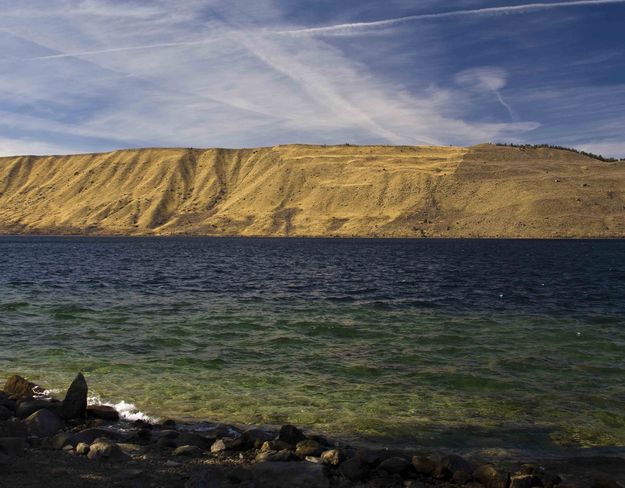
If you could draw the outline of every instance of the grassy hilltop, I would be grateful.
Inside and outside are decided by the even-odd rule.
[[[144,149],[85,155],[0,158],[0,233],[169,235],[173,234],[266,236],[507,237],[625,237],[625,163],[603,161],[584,154],[546,147],[514,147],[486,145],[468,147],[350,146],[289,145],[266,148],[232,150],[218,149]]]

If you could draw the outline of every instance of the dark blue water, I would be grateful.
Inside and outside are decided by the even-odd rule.
[[[350,240],[201,238],[62,238],[0,237],[0,374],[23,373],[54,389],[64,387],[79,369],[86,372],[94,393],[107,402],[127,401],[149,415],[264,423],[290,422],[350,435],[387,436],[422,444],[475,444],[483,446],[625,446],[625,241]]]

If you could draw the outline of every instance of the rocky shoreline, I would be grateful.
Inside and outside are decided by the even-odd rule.
[[[286,425],[274,430],[209,423],[202,430],[171,420],[153,425],[144,421],[124,422],[113,407],[87,404],[88,386],[83,374],[78,374],[62,401],[47,396],[44,389],[17,375],[11,376],[0,393],[0,487],[80,487],[84,486],[218,488],[341,488],[362,487],[419,488],[424,487],[509,488],[559,487],[624,488],[619,479],[625,472],[625,460],[618,458],[564,461],[549,466],[539,461],[511,466],[497,466],[478,459],[467,459],[454,454],[409,453],[390,449],[374,450],[354,447],[316,435],[304,432],[295,426]]]

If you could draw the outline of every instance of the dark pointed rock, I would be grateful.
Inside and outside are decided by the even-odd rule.
[[[87,405],[88,385],[82,373],[79,373],[71,384],[63,401],[61,409],[61,416],[66,419],[81,418],[85,416]]]
[[[296,427],[292,425],[285,425],[281,427],[279,432],[278,439],[294,446],[299,442],[306,439],[306,438],[302,431]]]

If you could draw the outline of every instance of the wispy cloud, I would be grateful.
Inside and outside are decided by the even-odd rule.
[[[397,29],[392,36],[335,37],[347,24],[329,26],[332,36],[314,35],[317,28],[287,29],[294,22],[293,11],[278,0],[257,0],[252,8],[246,0],[154,0],[148,4],[131,0],[57,0],[51,9],[45,0],[0,1],[0,31],[2,74],[0,78],[0,154],[67,151],[78,152],[140,146],[250,146],[297,142],[322,143],[471,144],[493,140],[527,140],[541,136],[557,143],[573,122],[551,119],[546,127],[544,112],[526,110],[548,104],[531,101],[519,86],[523,71],[516,70],[496,42],[481,43],[479,35],[471,35],[472,46],[465,48],[467,36],[457,29],[463,25],[452,17],[523,12],[564,7],[560,4],[541,4],[468,10],[403,17],[354,27],[350,32],[361,33],[432,15],[450,19],[442,33],[434,23],[423,23],[419,29]],[[601,107],[615,108],[614,91],[591,98],[596,121],[603,117],[613,126],[623,119],[616,113],[600,113]],[[582,78],[576,97],[556,97],[552,113],[560,113],[570,104],[576,108],[585,98]],[[571,145],[607,139],[599,137],[599,124],[570,140]],[[565,7],[622,2],[619,1],[567,2]],[[305,25],[314,23],[306,11],[298,12],[298,23]],[[363,12],[379,5],[372,0],[362,0]],[[544,80],[547,87],[557,93],[559,82]],[[606,137],[618,144],[618,137],[611,131]],[[531,33],[532,43],[547,42]],[[483,29],[496,24],[489,18]]]
[[[376,21],[338,24],[326,26],[285,30],[277,32],[284,35],[345,35],[354,34],[375,29],[386,28],[405,23],[422,20],[441,19],[459,17],[469,17],[500,14],[519,14],[542,10],[558,9],[585,6],[597,6],[611,4],[623,4],[625,0],[576,0],[575,1],[548,3],[531,3],[519,5],[481,8],[477,9],[469,9],[435,13],[418,14]]]

